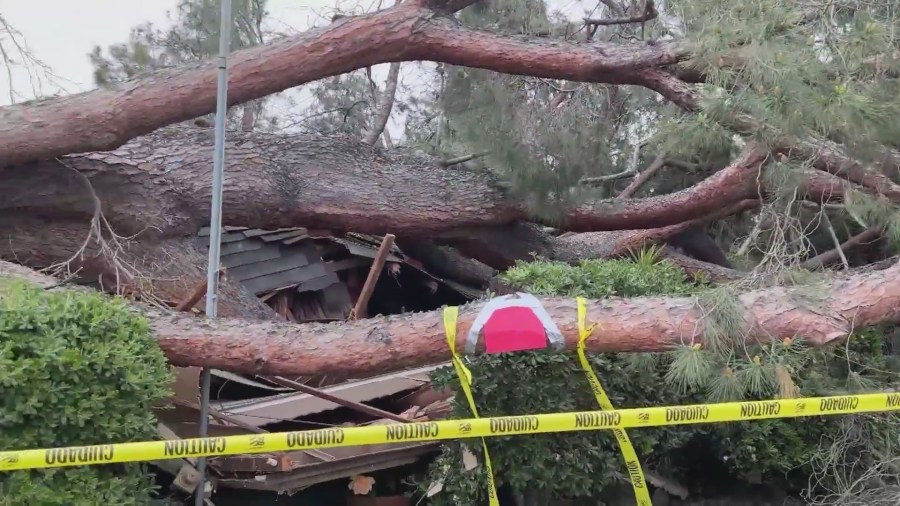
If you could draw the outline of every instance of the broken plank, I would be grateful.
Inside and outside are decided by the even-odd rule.
[[[323,263],[319,262],[311,265],[296,268],[263,276],[253,278],[242,281],[242,284],[248,289],[257,294],[277,288],[299,284],[307,280],[313,279],[323,276],[327,274]]]
[[[250,264],[263,262],[275,259],[281,256],[281,249],[276,245],[264,244],[262,248],[234,253],[226,255],[222,255],[222,263],[226,265],[229,269]]]
[[[314,262],[320,260],[317,258],[310,259],[304,251],[286,251],[282,250],[279,257],[264,261],[244,265],[236,267],[229,267],[228,272],[229,276],[243,281],[290,270],[295,268],[309,265],[311,260]]]
[[[273,242],[291,238],[305,238],[308,236],[306,230],[304,229],[297,231],[292,231],[281,233],[269,235],[264,235],[258,237],[267,242]]]
[[[257,237],[259,236],[282,232],[304,230],[305,232],[305,228],[299,227],[292,227],[288,228],[280,228],[272,230],[256,229],[252,229],[244,232],[245,236],[249,238],[252,237]]]
[[[222,245],[220,251],[221,255],[229,255],[247,251],[257,250],[262,248],[266,245],[264,242],[255,240],[245,240],[243,241],[233,242]],[[208,247],[208,242],[205,246]]]

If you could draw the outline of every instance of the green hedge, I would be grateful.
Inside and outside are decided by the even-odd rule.
[[[156,436],[156,421],[151,410],[152,405],[168,396],[171,376],[164,356],[150,333],[148,322],[120,300],[94,293],[67,291],[48,292],[39,287],[16,280],[0,279],[0,450],[122,442],[151,439]],[[153,480],[142,464],[130,464],[13,472],[0,475],[0,505],[128,505],[149,504]]]
[[[885,387],[898,376],[888,371],[882,352],[882,333],[873,329],[853,338],[850,346],[818,351],[807,348],[800,338],[752,348],[729,337],[729,291],[690,284],[678,267],[643,255],[635,260],[587,261],[576,266],[547,262],[522,263],[504,274],[507,282],[521,290],[539,295],[599,298],[616,296],[667,295],[692,296],[701,307],[713,300],[717,306],[707,311],[707,325],[718,326],[721,342],[714,349],[685,346],[668,353],[593,354],[588,357],[614,405],[621,408],[775,397],[794,387],[803,395],[833,394],[853,389],[853,380],[869,388]],[[754,476],[795,491],[805,486],[813,470],[810,458],[820,446],[839,440],[846,421],[838,417],[651,428],[628,431],[644,466],[687,484],[693,480],[691,473],[701,458],[710,476]],[[570,500],[610,497],[612,491],[618,494],[628,482],[621,454],[611,433],[600,431],[488,439],[488,447],[498,484],[505,484],[522,494],[533,504],[550,504]],[[574,353],[540,352],[474,356],[468,364],[474,378],[473,392],[481,417],[597,409],[596,402]],[[417,481],[422,493],[434,482],[442,482],[442,491],[429,499],[430,505],[487,504],[483,466],[466,472],[461,465],[463,444],[483,462],[480,445],[469,442],[445,443],[439,456]],[[457,392],[452,417],[471,417],[453,368],[447,367],[432,374],[436,385],[452,388]],[[895,422],[868,425],[887,441],[899,424]],[[870,448],[843,448],[851,460],[865,454]],[[629,504],[628,490],[612,503]]]

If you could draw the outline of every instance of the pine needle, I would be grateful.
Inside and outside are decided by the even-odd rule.
[[[743,385],[733,369],[729,366],[724,366],[720,373],[712,376],[708,390],[708,397],[711,402],[723,402],[738,401],[744,399],[745,391]]]
[[[648,371],[656,370],[661,361],[663,354],[659,353],[630,353],[625,356],[626,365],[625,367],[627,371],[639,374]]]
[[[704,336],[706,345],[715,353],[721,354],[731,349],[735,339],[742,335],[745,326],[744,311],[737,294],[733,287],[724,285],[704,292],[699,295],[697,302],[705,316],[702,321],[704,328]]]
[[[790,372],[787,367],[780,363],[775,365],[775,377],[778,388],[778,392],[779,398],[783,399],[796,398],[800,397],[800,389],[793,380]]]
[[[764,367],[759,356],[755,356],[749,361],[739,364],[736,368],[736,374],[745,390],[750,394],[765,398],[771,395],[774,390],[774,380],[771,372]]]
[[[859,393],[870,392],[876,389],[877,385],[877,382],[871,378],[862,375],[855,371],[851,371],[847,376],[846,385],[848,391],[854,393]]]
[[[699,345],[681,346],[670,353],[673,359],[665,376],[666,381],[672,385],[681,393],[687,393],[700,390],[708,383],[712,368],[712,364],[707,353],[701,349]]]

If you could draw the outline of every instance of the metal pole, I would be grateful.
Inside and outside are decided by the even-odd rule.
[[[231,0],[221,0],[220,38],[219,43],[217,102],[215,121],[215,143],[213,159],[212,203],[211,208],[209,256],[205,310],[208,318],[215,318],[217,314],[217,300],[219,280],[220,247],[222,224],[222,201],[224,170],[224,152],[225,122],[227,110],[227,62],[231,41]],[[208,368],[203,368],[201,376],[200,422],[199,429],[199,437],[206,437],[208,433],[209,403],[211,372]],[[195,506],[204,506],[205,496],[207,458],[202,456],[198,461],[197,469],[200,475],[198,486],[195,492]]]

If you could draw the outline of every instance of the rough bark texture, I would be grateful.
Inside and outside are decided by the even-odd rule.
[[[311,375],[380,373],[449,359],[439,311],[430,312],[328,325],[311,324],[297,325],[274,322],[253,323],[225,319],[212,322],[177,314],[160,314],[152,317],[152,324],[160,343],[173,365],[202,365],[248,373]],[[834,279],[815,287],[777,287],[745,293],[739,297],[746,322],[744,337],[749,340],[763,340],[802,336],[814,345],[821,346],[845,339],[854,328],[890,322],[900,322],[900,284],[894,282],[900,274],[900,265],[885,270]],[[661,351],[683,343],[702,341],[703,313],[692,298],[643,297],[630,299],[616,298],[589,302],[588,321],[598,323],[587,342],[587,348],[594,352]],[[544,305],[565,335],[568,349],[574,348],[577,342],[576,310],[573,299],[545,298]],[[481,304],[474,304],[461,309],[457,345],[459,351]]]
[[[418,236],[434,234],[464,227],[503,225],[529,217],[522,206],[506,199],[500,186],[488,173],[443,167],[434,158],[400,149],[387,152],[348,138],[311,135],[298,136],[229,132],[223,205],[224,224],[274,228],[305,225],[321,229]],[[138,234],[152,238],[191,235],[208,222],[213,134],[212,129],[180,126],[162,129],[108,152],[79,155],[0,169],[0,211],[3,215],[38,216],[50,219],[90,219],[94,205],[84,179],[90,182],[103,205],[103,212],[121,235]],[[590,231],[653,228],[704,217],[722,210],[722,205],[756,197],[759,191],[755,182],[766,154],[751,149],[731,165],[687,190],[651,198],[595,201],[568,210],[565,228],[575,231]]]
[[[425,60],[487,69],[506,73],[581,81],[621,83],[630,79],[629,72],[643,68],[677,63],[689,54],[677,45],[640,43],[615,44],[606,42],[586,44],[562,43],[539,38],[512,38],[466,28],[451,18],[414,2],[364,15],[342,18],[325,27],[234,53],[229,58],[228,106],[240,104],[316,80],[383,63]],[[111,150],[136,137],[165,126],[215,111],[216,65],[213,59],[198,64],[160,71],[122,84],[115,88],[20,104],[0,109],[0,166],[79,152]],[[449,10],[458,7],[449,1]]]
[[[878,239],[882,232],[880,230],[871,228],[849,238],[839,245],[840,249],[836,248],[817,255],[805,261],[802,265],[808,269],[813,269],[820,268],[832,262],[835,262],[841,259],[841,251],[846,252],[867,242],[873,242]]]
[[[751,147],[730,166],[685,191],[649,198],[599,201],[568,210],[567,229],[589,233],[556,239],[520,222],[529,216],[519,204],[509,200],[489,173],[442,166],[438,160],[403,149],[384,151],[350,138],[322,136],[294,136],[239,132],[228,132],[223,212],[225,224],[270,228],[297,226],[368,233],[393,233],[406,240],[435,237],[497,270],[537,256],[574,263],[583,258],[611,258],[676,234],[688,224],[723,217],[723,204],[734,203],[724,214],[734,212],[765,191],[758,186],[760,168],[767,156]],[[148,285],[165,300],[184,299],[205,268],[204,251],[191,253],[193,260],[173,261],[165,245],[194,235],[209,219],[213,129],[182,125],[165,128],[138,138],[113,151],[72,155],[58,159],[0,168],[0,257],[40,269],[66,260],[79,249],[94,213],[93,189],[112,228],[121,236],[136,236],[120,260],[140,267],[140,282],[129,281],[125,284]],[[816,201],[839,200],[850,184],[823,171],[809,170],[806,194]],[[107,284],[122,272],[91,243],[84,256],[73,263],[88,280],[103,276]],[[231,296],[223,297],[222,315],[256,318],[271,316],[237,286]],[[675,256],[669,257],[692,274],[702,270],[712,280],[734,279],[738,273]]]
[[[716,212],[700,218],[658,228],[593,232],[566,234],[556,237],[547,234],[534,224],[519,222],[507,226],[470,229],[459,229],[443,234],[444,238],[449,241],[467,256],[478,259],[498,269],[510,268],[517,261],[527,261],[536,257],[575,264],[582,259],[606,259],[620,257],[654,243],[667,243],[673,237],[687,230],[758,206],[759,200],[746,199],[720,209]],[[690,260],[682,254],[668,254],[671,260],[692,274],[704,272],[713,280],[737,279],[741,274],[731,269],[696,260]]]
[[[377,90],[373,90],[373,94],[376,101],[377,108],[373,117],[371,129],[366,132],[363,137],[363,142],[373,146],[384,132],[386,140],[391,138],[386,134],[385,129],[393,108],[399,78],[400,64],[398,61],[390,65],[384,91],[378,96]],[[385,146],[389,148],[392,146]]]
[[[872,193],[883,194],[893,202],[900,203],[900,185],[894,183],[876,168],[865,166],[847,154],[845,150],[833,141],[817,138],[799,139],[788,136],[781,136],[776,141],[773,147],[775,151],[797,160],[810,161],[816,169],[842,177],[865,188]],[[699,97],[690,85],[673,74],[659,69],[648,69],[623,75],[624,84],[634,84],[643,86],[656,92],[687,112],[697,112],[700,108]],[[767,128],[748,115],[735,114],[726,126],[741,134],[750,134]],[[880,166],[895,171],[900,171],[900,153],[888,150],[881,159]]]
[[[181,313],[165,312],[144,308],[160,345],[174,366],[205,366],[250,374],[337,375],[363,376],[448,360],[449,354],[445,342],[440,311],[330,324],[296,324],[272,321],[255,322],[225,318],[210,320]],[[854,328],[900,321],[900,264],[895,264],[885,269],[832,277],[816,286],[777,287],[747,292],[739,297],[745,322],[743,334],[748,341],[802,336],[817,347],[844,340]],[[685,343],[702,342],[703,314],[695,299],[683,297],[642,297],[638,298],[612,298],[588,303],[588,322],[597,324],[587,342],[587,349],[594,352],[660,351]],[[546,297],[542,302],[565,336],[567,348],[573,349],[578,340],[574,299]],[[26,278],[46,287],[55,283],[54,279],[0,260],[0,275]],[[481,307],[480,303],[462,307],[458,327],[457,349],[461,350],[468,330]]]
[[[178,303],[190,295],[198,283],[206,279],[208,253],[200,237],[173,237],[157,240],[123,242],[113,258],[99,254],[97,241],[89,241],[83,254],[75,257],[69,266],[81,282],[89,282],[105,291],[167,303]],[[79,249],[89,233],[88,218],[81,220],[49,220],[39,216],[0,213],[0,229],[4,234],[0,243],[0,260],[8,260],[36,268],[43,268],[69,260]],[[240,284],[229,279],[226,273],[219,286],[218,314],[225,317],[255,320],[275,318],[274,312]],[[205,310],[205,298],[194,306],[199,311]]]
[[[496,270],[485,264],[472,258],[464,256],[458,251],[452,247],[436,245],[432,241],[425,239],[398,239],[398,246],[406,253],[417,260],[421,261],[428,270],[433,274],[473,286],[482,288],[487,286],[492,277],[496,274]]]
[[[628,198],[633,197],[636,192],[647,182],[655,176],[665,165],[665,159],[664,155],[659,155],[647,168],[636,176],[623,191],[619,194],[619,198]]]

